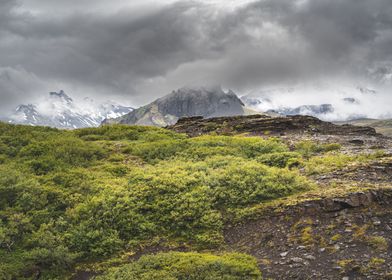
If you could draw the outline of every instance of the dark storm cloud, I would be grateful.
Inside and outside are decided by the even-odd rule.
[[[198,21],[209,15],[203,15],[199,9],[193,10],[196,5],[189,3],[181,3],[149,11],[141,18],[131,10],[124,11],[109,15],[97,15],[80,13],[69,16],[55,15],[34,16],[27,14],[20,15],[10,12],[8,24],[5,31],[11,43],[0,44],[2,64],[12,67],[16,65],[22,65],[27,72],[37,73],[40,77],[76,83],[112,88],[118,91],[127,92],[135,80],[165,75],[165,73],[183,63],[204,57],[208,57],[208,47],[202,39],[202,30],[198,31]]]
[[[392,15],[392,6],[389,0],[336,0],[326,1],[322,0],[302,1],[276,0],[274,1],[259,1],[246,7],[238,12],[239,22],[254,22],[253,27],[257,29],[257,25],[261,26],[269,23],[281,28],[286,32],[268,42],[271,46],[262,45],[259,50],[267,53],[276,51],[279,55],[271,61],[272,69],[278,71],[266,71],[263,76],[271,76],[278,79],[288,77],[296,77],[300,75],[312,78],[314,74],[323,75],[330,75],[335,73],[344,74],[364,74],[368,68],[372,67],[380,61],[391,60],[392,51],[391,47]],[[268,57],[259,59],[260,66],[268,64]],[[286,35],[285,40],[281,40]]]
[[[104,1],[96,1],[94,7],[87,1],[29,1],[3,0],[0,5],[0,77],[6,73],[11,79],[0,78],[0,92],[2,107],[20,100],[23,94],[27,96],[48,88],[60,85],[76,91],[72,94],[99,95],[123,95],[135,100],[146,101],[184,84],[220,83],[237,88],[334,75],[357,76],[361,77],[370,73],[389,73],[392,63],[392,6],[389,0],[314,0],[310,1],[276,0],[263,0],[229,9],[223,4],[208,4],[209,1],[184,1],[157,5],[152,3],[139,6],[125,6],[123,1],[113,1],[110,6]],[[31,89],[24,87],[31,83]]]

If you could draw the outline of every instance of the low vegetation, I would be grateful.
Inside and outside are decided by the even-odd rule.
[[[326,159],[340,149],[339,145],[322,146],[311,143],[300,143],[292,152],[286,144],[275,138],[264,139],[257,137],[227,136],[203,136],[192,138],[160,128],[116,125],[68,131],[39,127],[17,126],[0,123],[0,279],[29,279],[39,274],[42,279],[68,279],[77,264],[93,263],[126,253],[130,254],[146,246],[175,246],[180,244],[190,250],[221,250],[223,243],[222,231],[225,225],[232,222],[231,217],[265,202],[314,189],[314,184],[300,173],[304,166],[309,174],[342,167],[348,160],[343,157],[332,166]],[[98,279],[261,279],[253,260],[243,255],[215,255],[190,253],[169,253],[143,257],[138,261],[112,271]],[[205,278],[195,278],[203,274]]]
[[[256,260],[249,256],[240,254],[227,254],[219,256],[208,254],[186,253],[170,252],[172,253],[162,253],[155,255],[147,255],[132,263],[121,267],[113,269],[104,275],[96,278],[96,280],[148,280],[152,279],[169,280],[181,279],[194,280],[257,280],[261,279],[261,274],[257,266]]]

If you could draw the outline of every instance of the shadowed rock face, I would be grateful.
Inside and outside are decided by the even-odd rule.
[[[208,133],[215,132],[219,134],[232,133],[271,134],[298,133],[314,133],[334,135],[377,135],[375,129],[368,127],[364,127],[348,125],[336,125],[332,123],[322,121],[314,117],[308,116],[271,117],[264,115],[253,115],[249,116],[245,116],[225,117],[205,119],[201,117],[182,118],[174,125],[167,128],[181,133],[185,133],[191,136],[195,136]]]
[[[287,207],[280,205],[274,209],[269,208],[267,212],[260,218],[225,229],[224,233],[227,246],[234,251],[240,251],[245,249],[247,253],[254,256],[258,259],[263,275],[266,279],[345,279],[342,275],[350,275],[350,279],[389,279],[384,277],[385,271],[390,271],[390,254],[380,249],[376,250],[363,239],[355,237],[356,228],[366,228],[366,236],[375,236],[388,242],[391,230],[390,223],[391,203],[392,193],[390,188],[346,194],[342,197],[316,199],[303,202],[296,205]],[[369,260],[374,260],[376,255],[378,259],[383,258],[383,265],[374,269],[368,266]],[[306,230],[311,231],[312,244],[303,242]],[[352,264],[345,267],[338,266],[340,260],[348,260],[352,260]],[[331,240],[332,236],[339,237],[338,241]],[[268,264],[262,260],[269,260]],[[270,265],[275,262],[279,265]],[[365,266],[367,269],[358,269]],[[369,208],[374,211],[365,210]],[[311,225],[306,224],[307,220]]]
[[[179,118],[184,117],[196,116],[211,117],[242,115],[244,114],[243,104],[239,98],[231,91],[226,93],[218,86],[213,88],[183,88],[172,92],[172,93],[134,111],[126,115],[119,118],[104,121],[104,123],[111,123],[134,124],[144,125],[165,126],[175,124]]]

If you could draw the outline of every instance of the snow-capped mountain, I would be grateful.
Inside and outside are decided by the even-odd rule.
[[[48,96],[42,101],[36,104],[19,105],[11,115],[7,117],[7,121],[11,123],[34,125],[47,126],[69,129],[99,126],[104,119],[108,118],[119,117],[132,111],[133,108],[125,106],[119,105],[113,102],[98,103],[91,99],[85,98],[83,102],[77,103],[62,90],[58,92],[50,92]]]
[[[389,104],[392,102],[392,97],[389,91],[384,88],[375,88],[368,86],[361,86],[350,84],[328,83],[315,83],[313,84],[302,84],[286,87],[279,87],[256,89],[248,92],[240,98],[246,106],[256,111],[263,112],[272,112],[284,115],[311,115],[327,121],[341,121],[362,118],[373,118],[377,119],[388,118],[392,117],[392,109]]]

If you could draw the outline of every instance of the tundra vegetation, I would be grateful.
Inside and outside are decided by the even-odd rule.
[[[261,275],[253,258],[249,256],[224,252],[223,228],[234,222],[233,218],[239,213],[252,211],[258,205],[285,197],[313,190],[317,187],[307,175],[338,168],[350,162],[363,161],[361,157],[347,157],[339,154],[340,146],[336,144],[324,145],[308,142],[303,142],[292,148],[277,138],[208,135],[192,138],[162,128],[115,125],[69,131],[48,128],[0,124],[0,279],[33,279],[39,274],[41,279],[69,279],[77,268],[108,272],[98,279],[186,279],[219,279],[260,279]],[[133,253],[152,247],[185,248],[189,253],[175,252],[144,256],[136,261],[131,261]],[[373,239],[375,246],[382,247],[382,241]]]

